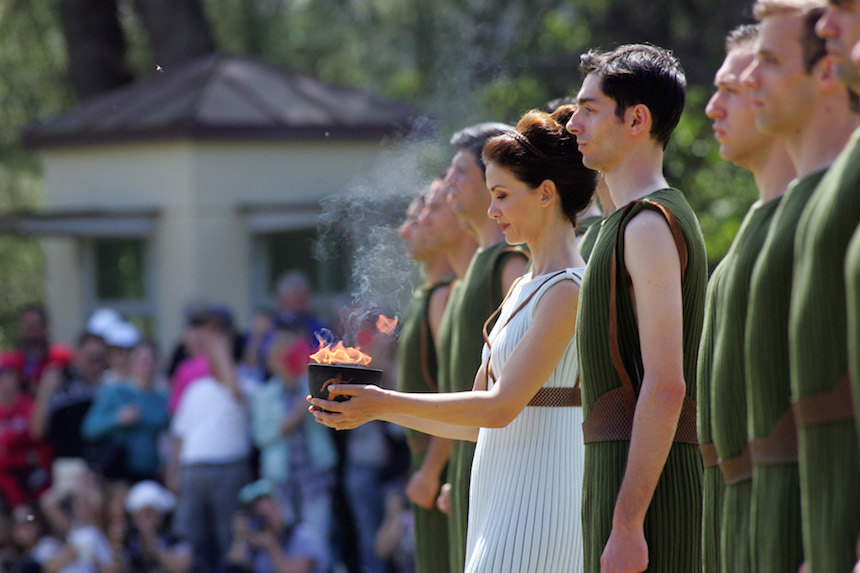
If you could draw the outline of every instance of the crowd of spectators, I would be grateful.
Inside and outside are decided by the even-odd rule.
[[[315,422],[306,403],[308,355],[315,350],[315,333],[328,325],[309,311],[313,295],[309,279],[300,272],[289,272],[277,283],[278,310],[259,312],[246,332],[240,328],[228,306],[211,304],[190,304],[175,347],[164,353],[131,322],[111,308],[99,309],[87,319],[74,348],[51,343],[48,316],[41,306],[22,308],[14,347],[0,352],[0,572],[112,573],[137,572],[228,572],[380,573],[412,571],[410,512],[403,493],[408,462],[404,439],[398,428],[378,421],[351,433],[337,433]],[[393,374],[394,338],[368,327],[358,335],[377,367]]]

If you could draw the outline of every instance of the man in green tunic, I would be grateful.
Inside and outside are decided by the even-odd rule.
[[[800,220],[817,185],[856,125],[848,104],[848,94],[833,78],[831,60],[827,58],[823,42],[814,36],[814,26],[823,11],[821,5],[815,2],[765,0],[757,2],[754,8],[762,27],[756,46],[756,62],[744,73],[744,81],[753,91],[757,128],[784,140],[797,172],[797,179],[790,185],[779,206],[753,272],[746,332],[746,370],[748,382],[748,435],[754,468],[752,525],[754,549],[761,558],[753,563],[764,570],[791,570],[801,558],[797,540],[801,523],[806,529],[808,518],[805,506],[801,522],[800,493],[795,422],[791,407],[790,348],[788,342],[789,311],[795,263],[795,237]],[[803,541],[805,560],[810,558],[810,545]],[[840,570],[819,565],[813,571]]]
[[[684,108],[686,80],[675,57],[660,47],[627,44],[607,53],[590,52],[580,58],[583,83],[577,98],[579,106],[566,127],[576,137],[586,166],[602,172],[617,210],[604,221],[581,286],[577,332],[585,424],[585,473],[583,489],[584,566],[587,573],[626,571],[691,572],[700,569],[701,509],[701,460],[696,437],[695,388],[696,360],[703,319],[707,273],[705,247],[698,221],[680,191],[670,188],[662,174],[663,152]]]
[[[794,286],[791,298],[789,333],[792,391],[797,421],[802,500],[804,545],[808,570],[814,573],[822,571],[849,571],[857,559],[856,543],[860,525],[860,449],[854,425],[854,413],[848,373],[846,298],[844,278],[844,262],[849,240],[860,222],[860,132],[849,133],[858,123],[848,112],[849,102],[853,112],[858,109],[856,92],[849,97],[840,89],[843,96],[839,131],[844,148],[820,183],[799,221],[795,242]],[[830,2],[823,17],[819,20],[817,30],[824,39],[837,78],[854,90],[860,88],[857,67],[849,60],[849,53],[860,37],[860,4],[851,0]]]
[[[450,142],[457,150],[445,180],[449,187],[448,201],[464,227],[477,241],[478,247],[465,274],[452,291],[440,325],[439,348],[440,367],[439,376],[440,391],[453,392],[471,390],[481,362],[482,329],[485,322],[499,305],[513,282],[526,270],[527,256],[522,249],[508,246],[499,227],[487,214],[491,196],[487,190],[481,153],[484,145],[489,138],[514,128],[501,124],[478,124],[455,133]],[[449,542],[450,568],[452,572],[463,571],[465,564],[466,532],[468,517],[468,497],[475,442],[454,441],[448,466],[449,494]]]
[[[712,275],[708,290],[705,325],[699,351],[698,376],[698,431],[705,469],[703,484],[703,557],[702,570],[707,572],[765,570],[751,566],[749,517],[751,464],[728,465],[724,462],[746,450],[747,439],[746,410],[737,406],[745,401],[743,347],[749,276],[774,211],[795,171],[783,143],[758,131],[755,126],[750,94],[740,81],[741,74],[754,59],[754,45],[758,32],[758,27],[745,25],[730,33],[726,41],[726,58],[715,76],[716,91],[706,107],[706,114],[712,119],[715,136],[719,143],[721,157],[751,171],[756,181],[760,199],[752,206],[726,255]],[[717,461],[723,461],[722,467],[741,470],[731,475],[725,521],[722,516],[724,510],[725,480]],[[739,511],[729,511],[734,507],[744,508]]]
[[[720,511],[720,571],[733,573],[796,570],[801,562],[780,563],[787,550],[775,555],[764,551],[756,540],[756,535],[782,532],[781,523],[770,523],[767,532],[750,528],[753,470],[747,445],[747,386],[756,384],[745,379],[744,343],[751,274],[773,217],[787,186],[794,176],[794,169],[784,143],[756,130],[750,90],[741,84],[741,75],[754,59],[758,27],[742,26],[730,35],[727,41],[727,56],[715,79],[717,90],[706,108],[707,115],[713,119],[715,136],[719,142],[721,157],[753,172],[760,198],[754,203],[744,219],[732,245],[720,265],[720,286],[716,292],[719,318],[714,335],[711,372],[699,377],[699,417],[709,418],[710,428],[704,429],[712,436],[725,486],[722,507],[714,504],[721,496],[709,496],[705,491],[703,515],[712,515]],[[710,381],[710,395],[703,394],[703,382]],[[703,570],[710,570],[710,564],[703,563]],[[700,365],[705,358],[700,351]]]
[[[399,231],[412,258],[422,266],[424,284],[414,291],[410,308],[402,324],[398,347],[398,390],[406,392],[437,392],[437,359],[434,340],[447,298],[453,273],[448,257],[441,250],[430,248],[433,243],[428,237],[437,230],[419,223],[419,217],[429,197],[429,191],[427,197],[420,196],[413,200],[408,209],[406,218]],[[449,442],[407,428],[406,433],[411,457],[410,469],[411,475],[405,492],[412,503],[414,522],[416,570],[420,573],[448,572],[447,535],[447,517],[434,506],[450,448]],[[442,188],[442,180],[435,180],[430,188]]]

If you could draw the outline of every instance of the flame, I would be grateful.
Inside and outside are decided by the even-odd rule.
[[[366,366],[371,362],[372,358],[368,355],[362,352],[357,348],[345,346],[341,340],[334,345],[322,345],[318,351],[309,356],[314,362],[324,364],[349,364]]]
[[[383,314],[380,314],[377,320],[376,327],[378,331],[384,334],[388,335],[392,334],[396,327],[399,319],[397,317],[391,318],[388,317]]]

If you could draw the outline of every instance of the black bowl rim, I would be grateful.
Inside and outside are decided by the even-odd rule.
[[[346,364],[330,363],[318,363],[312,362],[307,365],[310,367],[332,367],[340,369],[353,370],[376,372],[382,372],[381,369],[372,368],[367,366]]]

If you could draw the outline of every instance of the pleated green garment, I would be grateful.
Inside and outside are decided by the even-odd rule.
[[[726,270],[722,281],[719,325],[716,330],[711,386],[711,427],[713,439],[720,460],[727,460],[741,455],[747,447],[747,428],[746,381],[744,361],[744,339],[752,273],[776,209],[780,203],[779,198],[766,202],[756,202],[745,217],[733,243],[723,262]],[[742,573],[754,571],[751,560],[750,528],[751,478],[738,483],[726,483],[721,524],[721,572],[726,573]]]
[[[711,274],[707,289],[703,329],[698,353],[697,372],[697,432],[700,445],[712,445],[710,405],[711,374],[713,362],[714,336],[720,316],[718,305],[725,266],[720,262]],[[720,573],[720,527],[725,484],[719,467],[715,465],[703,469],[702,494],[702,573]]]
[[[647,512],[644,527],[649,549],[649,571],[672,573],[698,571],[701,566],[701,495],[702,465],[700,452],[695,444],[674,443]],[[613,364],[608,344],[610,276],[612,257],[617,229],[646,207],[638,204],[622,222],[623,207],[606,218],[586,270],[581,290],[576,333],[581,365],[581,379],[584,415],[586,420],[599,396],[622,385]],[[589,573],[600,571],[600,558],[611,531],[613,513],[627,462],[629,440],[586,443],[583,495],[584,570]],[[651,193],[647,198],[662,204],[676,216],[682,228],[688,251],[688,263],[683,282],[683,359],[687,396],[696,397],[696,365],[703,320],[707,275],[705,246],[697,219],[680,191],[672,188]],[[619,344],[627,372],[642,372],[642,359],[638,331],[629,289],[619,288],[617,293]]]
[[[437,356],[429,324],[429,300],[437,289],[451,282],[447,281],[415,289],[408,313],[403,321],[398,342],[398,390],[405,392],[432,392],[437,383]],[[436,508],[425,509],[412,503],[414,522],[416,572],[421,573],[446,573],[449,569],[447,516]],[[410,475],[420,469],[425,457],[430,436],[406,428],[407,441],[410,451]]]
[[[579,223],[577,229],[583,232],[578,244],[578,248],[584,260],[587,262],[595,244],[600,230],[603,218],[598,216],[586,219]]]
[[[440,327],[444,335],[440,337],[440,391],[454,392],[471,390],[477,372],[480,366],[483,341],[482,329],[485,322],[500,304],[505,294],[502,290],[502,271],[506,260],[510,257],[527,257],[525,251],[502,242],[485,249],[479,249],[474,255],[466,272],[450,294]],[[468,512],[468,495],[471,473],[471,466],[475,448],[475,442],[454,441],[448,466],[448,480],[452,487],[450,497],[450,511],[448,517],[450,568],[451,573],[464,571]]]
[[[747,436],[749,440],[763,438],[771,434],[776,423],[791,407],[791,396],[788,339],[788,323],[794,255],[794,240],[798,221],[824,172],[819,172],[791,182],[774,214],[771,226],[753,271],[746,327],[744,360],[747,380]],[[754,463],[750,523],[753,570],[765,572],[796,572],[803,558],[798,467],[795,463],[765,465]]]
[[[845,264],[848,319],[848,346],[849,368],[851,379],[854,408],[855,413],[860,411],[860,231],[856,231],[850,243]],[[857,428],[858,437],[860,437],[860,416],[855,416],[855,421]]]
[[[831,391],[848,373],[846,301],[844,263],[848,244],[860,220],[860,130],[858,130],[823,178],[800,219],[795,244],[795,262],[789,324],[790,358],[793,399],[798,400]],[[831,571],[850,571],[856,559],[856,544],[860,527],[860,450],[853,420],[844,419],[812,426],[798,425],[801,501],[804,520],[804,548],[811,573]]]

